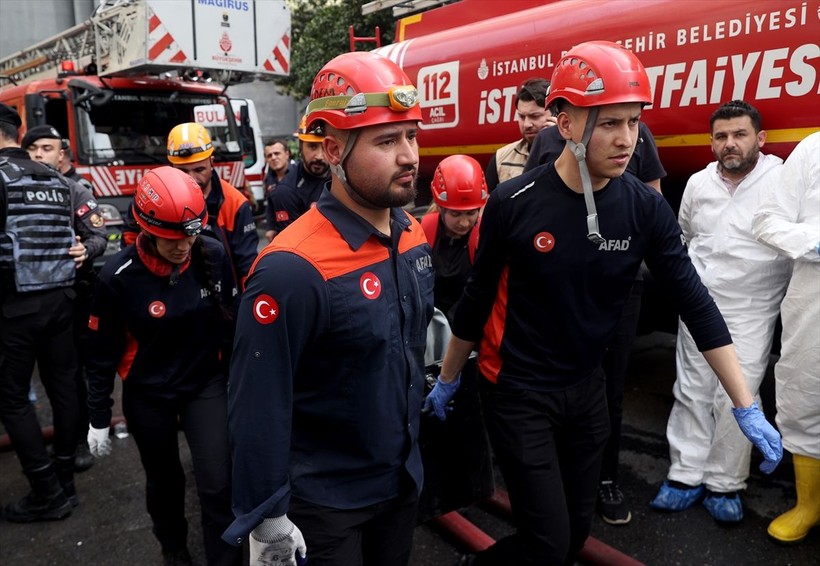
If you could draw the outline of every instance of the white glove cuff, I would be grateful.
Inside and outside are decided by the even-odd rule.
[[[259,542],[267,543],[278,542],[287,538],[293,532],[294,526],[292,522],[288,519],[287,515],[283,515],[278,517],[264,519],[263,522],[254,529],[251,534]]]

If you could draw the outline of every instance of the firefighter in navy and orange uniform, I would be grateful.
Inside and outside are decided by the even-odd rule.
[[[239,310],[229,396],[229,425],[234,465],[234,523],[223,536],[226,541],[239,545],[250,535],[251,563],[293,564],[307,553],[313,566],[382,565],[400,566],[409,560],[423,474],[418,435],[425,377],[424,364],[426,328],[433,311],[433,274],[429,246],[420,225],[401,207],[414,200],[418,151],[416,136],[421,116],[416,89],[402,70],[390,60],[372,53],[354,52],[341,55],[324,65],[314,80],[308,113],[308,128],[322,123],[324,152],[332,169],[331,185],[315,205],[281,233],[260,254],[249,277]]]
[[[61,519],[69,515],[78,502],[73,480],[79,411],[75,375],[77,364],[73,325],[76,292],[73,288],[80,268],[89,261],[89,254],[99,255],[105,248],[104,233],[95,224],[103,225],[100,216],[90,210],[91,196],[82,194],[54,169],[33,159],[17,143],[21,119],[14,109],[0,103],[0,417],[31,486],[31,493],[6,507],[5,517],[10,521],[23,522]],[[55,462],[49,457],[34,407],[28,398],[35,362],[53,410]],[[60,147],[58,142],[51,149],[51,154]]]
[[[205,127],[196,123],[183,123],[174,127],[169,134],[167,142],[168,159],[172,166],[189,174],[199,185],[205,197],[208,209],[209,219],[208,225],[203,228],[203,234],[217,238],[223,245],[231,260],[236,278],[240,288],[257,254],[259,240],[251,206],[246,197],[241,192],[219,176],[213,167],[213,156],[214,150],[209,133]],[[123,233],[123,239],[126,245],[132,244],[136,238],[137,231],[129,217]]]
[[[205,554],[209,565],[240,565],[242,554],[219,539],[232,518],[230,503],[230,463],[227,433],[227,357],[230,351],[237,293],[230,262],[222,246],[211,238],[198,237],[209,216],[201,190],[191,177],[166,165],[150,171],[139,182],[132,211],[141,230],[135,242],[108,260],[102,270],[89,321],[91,354],[88,363],[90,425],[87,438],[92,454],[99,457],[111,453],[109,430],[115,374],[122,377],[122,410],[137,445],[146,476],[146,505],[166,564],[190,564],[185,513],[185,479],[179,456],[178,431],[181,427],[190,448],[202,516],[202,526]]]
[[[459,372],[479,340],[479,385],[487,428],[508,492],[518,531],[474,557],[464,557],[463,564],[572,565],[588,536],[594,509],[604,447],[610,431],[601,361],[643,258],[653,273],[679,298],[681,315],[734,403],[739,426],[773,465],[782,457],[781,439],[753,402],[723,319],[691,263],[673,211],[659,193],[624,172],[637,142],[642,107],[652,101],[648,76],[635,54],[612,42],[596,41],[576,45],[556,64],[547,105],[556,108],[557,126],[568,144],[556,161],[515,178],[493,190],[482,216],[481,236],[473,271],[454,315],[453,332],[437,384],[426,400],[439,415],[457,390]]]
[[[306,127],[306,116],[300,122],[298,133],[300,151],[302,159],[290,169],[285,177],[268,195],[266,219],[268,229],[266,235],[269,241],[317,202],[323,192],[328,186],[330,180],[328,163],[323,153],[321,132],[315,129],[309,131]]]
[[[432,248],[432,257],[435,274],[435,307],[449,318],[450,310],[461,296],[473,262],[478,242],[480,212],[489,195],[483,171],[477,160],[465,155],[452,155],[441,161],[434,172],[431,188],[435,207],[422,218],[421,225]]]

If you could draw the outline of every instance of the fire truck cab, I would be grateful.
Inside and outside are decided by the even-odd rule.
[[[225,92],[227,85],[251,80],[286,75],[289,71],[290,15],[284,0],[266,2],[265,10],[256,10],[253,2],[235,2],[230,10],[213,3],[184,0],[103,0],[88,21],[0,60],[0,101],[16,109],[24,122],[19,135],[35,125],[51,124],[66,137],[77,171],[91,182],[110,231],[111,250],[118,248],[116,225],[128,205],[140,178],[150,169],[167,164],[166,143],[168,132],[180,122],[199,122],[206,126],[219,125],[210,129],[214,148],[214,167],[220,176],[238,188],[245,189],[242,137],[231,102]]]

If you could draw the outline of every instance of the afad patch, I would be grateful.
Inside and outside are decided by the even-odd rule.
[[[253,307],[253,313],[254,317],[259,324],[265,325],[273,323],[278,317],[280,313],[277,301],[269,295],[265,294],[261,294],[254,300]]]
[[[380,295],[382,286],[380,281],[376,275],[371,272],[365,272],[360,279],[360,287],[364,297],[370,300],[376,300]]]
[[[89,217],[89,221],[93,227],[98,228],[103,227],[104,225],[104,220],[99,214],[95,213]]]

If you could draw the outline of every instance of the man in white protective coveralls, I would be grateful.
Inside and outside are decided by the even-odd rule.
[[[710,117],[712,151],[717,160],[690,177],[684,192],[679,213],[679,224],[689,244],[689,256],[727,323],[750,391],[756,395],[766,371],[780,305],[791,270],[791,260],[757,241],[752,233],[752,219],[766,194],[777,189],[782,160],[776,156],[759,153],[766,140],[759,112],[742,100],[733,100],[720,106]],[[683,511],[703,499],[703,504],[717,522],[736,523],[743,519],[743,509],[739,492],[745,488],[749,472],[751,446],[737,426],[731,412],[732,402],[699,351],[685,324],[679,320],[676,354],[677,378],[673,388],[675,400],[667,426],[671,465],[667,477],[650,506],[665,511]]]
[[[775,367],[777,413],[776,421],[783,436],[783,444],[793,455],[797,500],[796,506],[772,521],[768,528],[769,536],[783,542],[796,542],[805,538],[809,530],[820,523],[820,323],[820,201],[820,132],[815,132],[799,143],[785,163],[777,190],[771,193],[754,216],[753,229],[755,236],[762,242],[796,260],[781,311],[783,326],[781,356]]]

